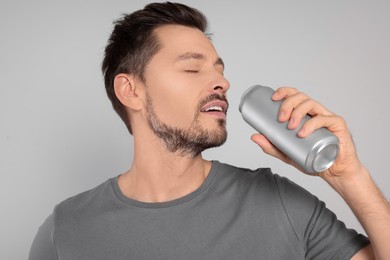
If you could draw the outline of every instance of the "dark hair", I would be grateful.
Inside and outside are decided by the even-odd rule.
[[[126,109],[116,96],[114,90],[114,78],[120,73],[132,74],[138,79],[144,82],[144,71],[147,64],[160,47],[157,37],[154,32],[155,29],[163,25],[174,24],[197,28],[206,34],[207,23],[207,19],[200,11],[182,4],[167,2],[165,3],[155,3],[149,4],[143,9],[126,15],[114,22],[115,27],[108,41],[102,65],[102,70],[107,94],[112,103],[114,109],[125,123],[130,133],[132,134],[132,130]]]

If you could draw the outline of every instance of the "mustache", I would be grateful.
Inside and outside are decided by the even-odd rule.
[[[201,100],[198,105],[198,110],[196,111],[200,111],[202,107],[206,105],[208,103],[217,100],[226,102],[227,106],[226,113],[229,107],[229,103],[225,95],[221,94],[215,94],[217,93],[213,94],[212,94]]]

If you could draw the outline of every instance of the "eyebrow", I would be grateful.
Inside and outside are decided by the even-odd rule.
[[[188,52],[178,56],[175,60],[175,62],[192,59],[200,60],[204,60],[205,58],[205,56],[203,54],[191,52]],[[215,62],[214,65],[221,65],[224,69],[225,67],[224,63],[222,59],[222,58],[218,57]]]

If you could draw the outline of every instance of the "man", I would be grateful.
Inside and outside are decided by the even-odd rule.
[[[30,251],[30,259],[249,259],[390,259],[390,207],[374,184],[368,172],[358,159],[351,137],[343,120],[312,99],[292,88],[281,88],[273,95],[273,100],[284,100],[279,117],[279,121],[289,121],[289,128],[296,128],[303,116],[309,113],[314,117],[303,125],[299,133],[301,137],[309,136],[316,128],[326,127],[340,139],[340,152],[334,166],[320,174],[348,203],[367,232],[369,239],[347,228],[314,196],[286,179],[273,174],[266,168],[253,171],[239,168],[215,161],[207,161],[202,158],[202,150],[224,144],[227,135],[225,126],[228,104],[225,96],[230,86],[223,75],[224,65],[206,34],[206,20],[199,11],[180,4],[155,3],[122,18],[117,23],[107,45],[103,65],[106,89],[114,108],[123,120],[134,138],[134,157],[131,168],[126,172],[105,182],[96,188],[73,197],[57,205],[53,213],[40,228]],[[263,135],[257,134],[251,137],[265,152],[293,165],[293,162],[278,150]]]

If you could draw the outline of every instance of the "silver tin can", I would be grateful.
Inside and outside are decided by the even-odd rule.
[[[239,109],[245,121],[260,133],[267,137],[267,139],[309,174],[317,174],[326,170],[333,165],[338,153],[339,147],[339,139],[326,128],[321,128],[316,130],[310,135],[304,138],[298,137],[297,134],[305,122],[311,118],[309,115],[305,116],[298,127],[292,130],[287,128],[288,122],[279,122],[278,117],[280,106],[283,101],[273,101],[271,97],[275,91],[272,88],[256,85],[249,88],[243,95],[240,102]]]

